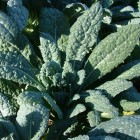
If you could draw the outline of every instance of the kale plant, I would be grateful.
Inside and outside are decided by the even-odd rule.
[[[140,47],[139,42],[140,34],[139,1],[134,3],[131,1],[126,2],[119,0],[111,0],[91,1],[88,4],[83,1],[69,1],[64,9],[57,9],[52,1],[45,1],[51,5],[42,6],[38,18],[34,19],[31,15],[32,11],[23,5],[25,1],[19,0],[8,0],[8,2],[4,2],[4,7],[0,6],[0,79],[0,139],[29,140],[37,140],[41,139],[45,140],[64,140],[68,139],[75,140],[103,140],[140,139],[140,94],[138,89],[135,85],[135,81],[138,83],[140,76]],[[31,22],[31,18],[37,21],[37,28],[29,28],[35,23]],[[83,9],[79,11],[75,9],[79,7]],[[31,39],[32,32],[36,35]],[[65,1],[58,0],[60,3]],[[38,43],[32,40],[36,39]]]

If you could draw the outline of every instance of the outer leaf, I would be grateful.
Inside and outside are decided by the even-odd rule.
[[[102,117],[109,118],[113,118],[117,116],[118,116],[118,109],[113,106],[107,98],[103,95],[102,94],[100,91],[91,90],[88,90],[88,92],[87,90],[85,94],[84,92],[81,96],[85,96],[85,102],[89,104],[92,108],[98,111],[103,112],[102,115]]]
[[[25,58],[34,66],[38,68],[42,66],[39,66],[42,64],[41,61],[35,53],[35,52],[32,45],[28,39],[24,34],[18,34],[17,40],[16,41],[16,45]]]
[[[136,60],[134,61],[133,61],[124,65],[117,70],[116,71],[115,75],[117,75],[117,78],[121,78],[131,80],[131,79],[140,77],[140,60]]]
[[[41,44],[39,48],[40,48],[44,62],[51,61],[53,61],[59,64],[60,66],[61,64],[61,58],[60,53],[58,47],[57,47],[55,42],[53,38],[50,34],[45,33],[41,33],[40,38],[40,42]]]
[[[44,89],[37,80],[36,76],[35,71],[28,61],[24,58],[20,52],[11,44],[8,43],[1,46],[0,51],[0,78],[4,78],[5,79],[14,81],[22,84],[26,84],[35,86],[41,89]]]
[[[20,32],[24,29],[27,24],[27,22],[29,14],[27,9],[23,6],[22,7],[22,2],[23,1],[19,0],[19,3],[18,0],[14,1],[16,0],[9,0],[7,4],[7,12],[8,14],[11,18],[16,24],[18,28],[19,32]]]
[[[0,30],[1,28],[0,34],[0,38],[4,40],[4,41],[13,42],[11,43],[15,42],[17,35],[17,28],[14,22],[4,13],[0,11]]]
[[[23,93],[19,95],[18,100],[18,104],[21,105],[25,103],[29,104],[28,103],[32,104],[36,103],[34,104],[38,104],[46,107],[46,103],[44,101],[46,100],[52,108],[50,109],[52,109],[56,112],[57,112],[59,118],[62,119],[63,115],[61,110],[60,109],[56,104],[53,99],[49,96],[49,94],[45,92],[44,93],[40,92],[31,91],[27,92],[23,92]]]
[[[71,28],[70,31],[71,32],[69,38],[68,45],[66,51],[66,60],[71,62],[74,68],[80,68],[84,58],[85,58],[86,55],[96,42],[97,40],[98,31],[99,31],[101,24],[102,17],[103,15],[103,11],[101,5],[98,3],[95,4],[81,16],[80,16]],[[79,63],[78,65],[78,61],[80,61]]]
[[[90,127],[94,127],[100,124],[101,122],[101,114],[97,111],[91,111],[87,114],[87,118],[90,125]]]
[[[128,26],[121,28],[118,32],[114,33],[111,34],[101,41],[93,51],[89,57],[85,65],[85,69],[86,71],[87,77],[85,81],[85,86],[86,86],[93,83],[95,81],[111,71],[112,69],[116,67],[126,59],[130,54],[134,48],[139,39],[139,35],[140,27],[139,25],[128,25]],[[102,51],[103,50],[105,51]],[[93,78],[90,78],[91,77]]]
[[[12,136],[12,137],[14,140],[18,140],[19,139],[18,136],[17,132],[13,124],[9,121],[4,119],[0,119],[0,127],[1,125],[0,130],[1,133],[0,134],[0,139],[1,139],[7,140],[8,138],[6,137],[11,136]],[[9,138],[11,139],[11,137]]]
[[[92,130],[87,134],[91,137],[91,136],[95,136],[107,134],[111,134],[111,135],[121,139],[139,139],[140,135],[140,132],[136,130],[140,130],[140,124],[139,126],[140,116],[135,116],[135,115],[133,116],[129,116],[117,117],[111,120],[104,122],[103,122],[96,127],[96,128]]]
[[[13,115],[16,115],[16,110],[13,103],[9,100],[8,99],[6,96],[5,97],[3,93],[0,93],[0,111],[2,116],[0,117],[9,117]]]
[[[124,111],[135,111],[139,109],[140,109],[140,102],[133,102],[125,100],[121,100],[120,103],[120,104],[123,108]]]
[[[105,83],[95,89],[98,89],[102,91],[103,91],[104,94],[108,96],[109,100],[110,99],[114,97],[121,92],[126,90],[132,87],[133,87],[133,86],[132,82],[127,81],[124,79],[116,79],[114,80],[105,82]]]
[[[26,139],[39,140],[44,133],[47,128],[49,117],[49,112],[47,108],[41,105],[37,104],[31,104],[27,103],[29,104],[24,104],[20,105],[20,108],[17,114],[16,122],[16,126],[19,133],[21,137],[22,138],[26,140]]]
[[[54,39],[55,41],[55,43],[62,34],[68,35],[69,33],[69,24],[66,18],[63,13],[57,10],[58,9],[50,8],[43,8],[41,12],[40,27],[40,31],[43,32],[50,34]]]

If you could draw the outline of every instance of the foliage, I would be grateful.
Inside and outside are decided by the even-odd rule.
[[[33,139],[31,140],[48,139],[56,140],[60,139],[64,140],[69,139],[74,140],[83,139],[108,140],[131,139],[139,139],[140,135],[139,131],[140,129],[139,123],[140,119],[140,96],[139,89],[134,85],[139,84],[140,72],[140,46],[139,42],[140,34],[140,22],[139,1],[135,2],[129,1],[125,2],[121,0],[92,0],[88,1],[82,0],[46,0],[38,1],[14,0],[8,0],[6,1],[0,0],[0,92],[0,139],[7,139],[24,140]],[[34,11],[37,7],[38,11]]]

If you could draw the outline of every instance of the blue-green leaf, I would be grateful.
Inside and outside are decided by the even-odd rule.
[[[120,140],[127,139],[139,139],[140,137],[140,131],[137,130],[140,130],[140,124],[139,126],[140,116],[138,115],[131,115],[133,116],[129,116],[117,117],[108,121],[100,123],[97,127],[90,131],[88,134],[90,137],[93,136],[105,135],[110,134],[116,137],[122,139]]]
[[[0,12],[0,30],[1,28],[0,35],[0,39],[4,39],[2,40],[10,42],[14,43],[16,39],[18,30],[15,23],[4,13],[1,11]],[[0,41],[0,45],[1,44],[4,42],[1,43]]]
[[[21,104],[19,109],[17,113],[16,122],[16,126],[21,138],[26,140],[30,139],[35,140],[39,140],[43,134],[44,134],[48,126],[49,114],[49,110],[45,107],[41,105],[33,103],[34,104],[27,103],[23,103],[25,104]]]
[[[57,42],[58,38],[60,38],[62,34],[68,35],[69,33],[69,24],[64,14],[58,10],[54,8],[42,8],[41,12],[40,27],[40,31],[43,32],[50,34],[54,39],[56,43],[56,40]]]
[[[20,32],[24,29],[27,24],[27,22],[29,14],[27,9],[23,6],[22,5],[22,0],[15,0],[17,1],[13,0],[9,0],[7,4],[7,13],[10,17],[16,24],[19,32]]]
[[[85,65],[85,69],[86,71],[87,77],[83,86],[84,87],[91,84],[98,79],[102,77],[108,73],[114,68],[118,66],[120,64],[124,62],[124,61],[130,54],[136,45],[139,40],[140,34],[139,35],[140,30],[140,26],[138,25],[128,25],[128,26],[121,28],[118,32],[114,33],[111,34],[104,39],[98,44],[89,57]]]

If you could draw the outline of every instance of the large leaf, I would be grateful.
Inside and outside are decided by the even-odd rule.
[[[89,50],[92,49],[93,45],[97,42],[97,38],[98,34],[101,24],[103,13],[103,11],[101,6],[99,3],[95,3],[97,4],[92,5],[90,9],[85,11],[85,13],[77,19],[77,20],[73,25],[70,30],[69,41],[68,40],[68,45],[66,49],[66,60],[71,62],[74,69],[78,68],[78,69],[80,68],[84,58],[85,58],[86,54],[89,53]]]
[[[62,34],[68,35],[69,33],[69,24],[64,14],[58,10],[54,8],[42,8],[40,20],[40,31],[43,32],[50,34],[54,39],[56,43],[57,39],[58,41],[58,38],[60,38]]]
[[[104,8],[108,8],[109,7],[113,4],[114,0],[101,0],[102,5]]]
[[[110,99],[114,97],[121,92],[126,90],[132,87],[133,86],[132,82],[126,81],[125,79],[121,79],[117,78],[118,79],[113,79],[115,80],[105,82],[105,83],[95,89],[101,90],[105,95],[108,95],[106,96]]]
[[[110,135],[117,137],[115,138],[126,139],[139,139],[140,135],[140,132],[137,130],[140,130],[140,126],[139,124],[140,120],[140,116],[135,116],[135,115],[133,116],[129,116],[117,117],[108,121],[104,122],[103,122],[100,124],[95,128],[88,133],[88,134],[90,137],[93,136],[103,135],[108,134],[112,134]]]
[[[47,107],[47,106],[46,102],[43,101],[47,101],[52,108],[49,109],[53,109],[56,113],[57,112],[59,118],[61,119],[63,116],[62,112],[58,106],[56,104],[54,100],[50,97],[48,93],[44,92],[45,93],[41,92],[29,91],[30,92],[26,91],[28,92],[23,92],[23,93],[19,95],[18,100],[18,104],[22,105],[22,104],[26,103],[35,104],[33,103],[41,105],[45,107]]]
[[[27,24],[27,22],[29,14],[27,9],[22,5],[22,0],[9,0],[7,4],[7,13],[16,24],[19,32],[20,32],[24,29]]]
[[[47,128],[48,124],[49,116],[49,110],[45,107],[41,105],[33,103],[34,104],[26,103],[20,105],[20,108],[17,114],[16,121],[16,126],[21,138],[26,140],[30,139],[35,140],[39,140],[44,133]]]
[[[134,48],[138,41],[140,36],[139,31],[140,33],[140,26],[138,25],[128,25],[128,26],[121,28],[118,32],[114,33],[111,34],[104,39],[98,44],[89,57],[85,65],[85,69],[86,71],[87,77],[83,86],[83,87],[91,84],[95,81],[111,71],[112,69],[116,67],[126,59],[130,54]]]
[[[22,84],[32,85],[38,87],[38,88],[43,90],[44,89],[37,80],[36,76],[36,72],[34,68],[31,65],[23,56],[19,51],[19,50],[15,48],[12,44],[7,43],[0,47],[0,78],[4,78],[5,79],[14,81],[19,83]]]
[[[4,13],[1,11],[0,12],[0,38],[4,40],[4,41],[13,42],[11,43],[15,42],[17,35],[17,31],[18,31],[16,26],[14,22]]]

